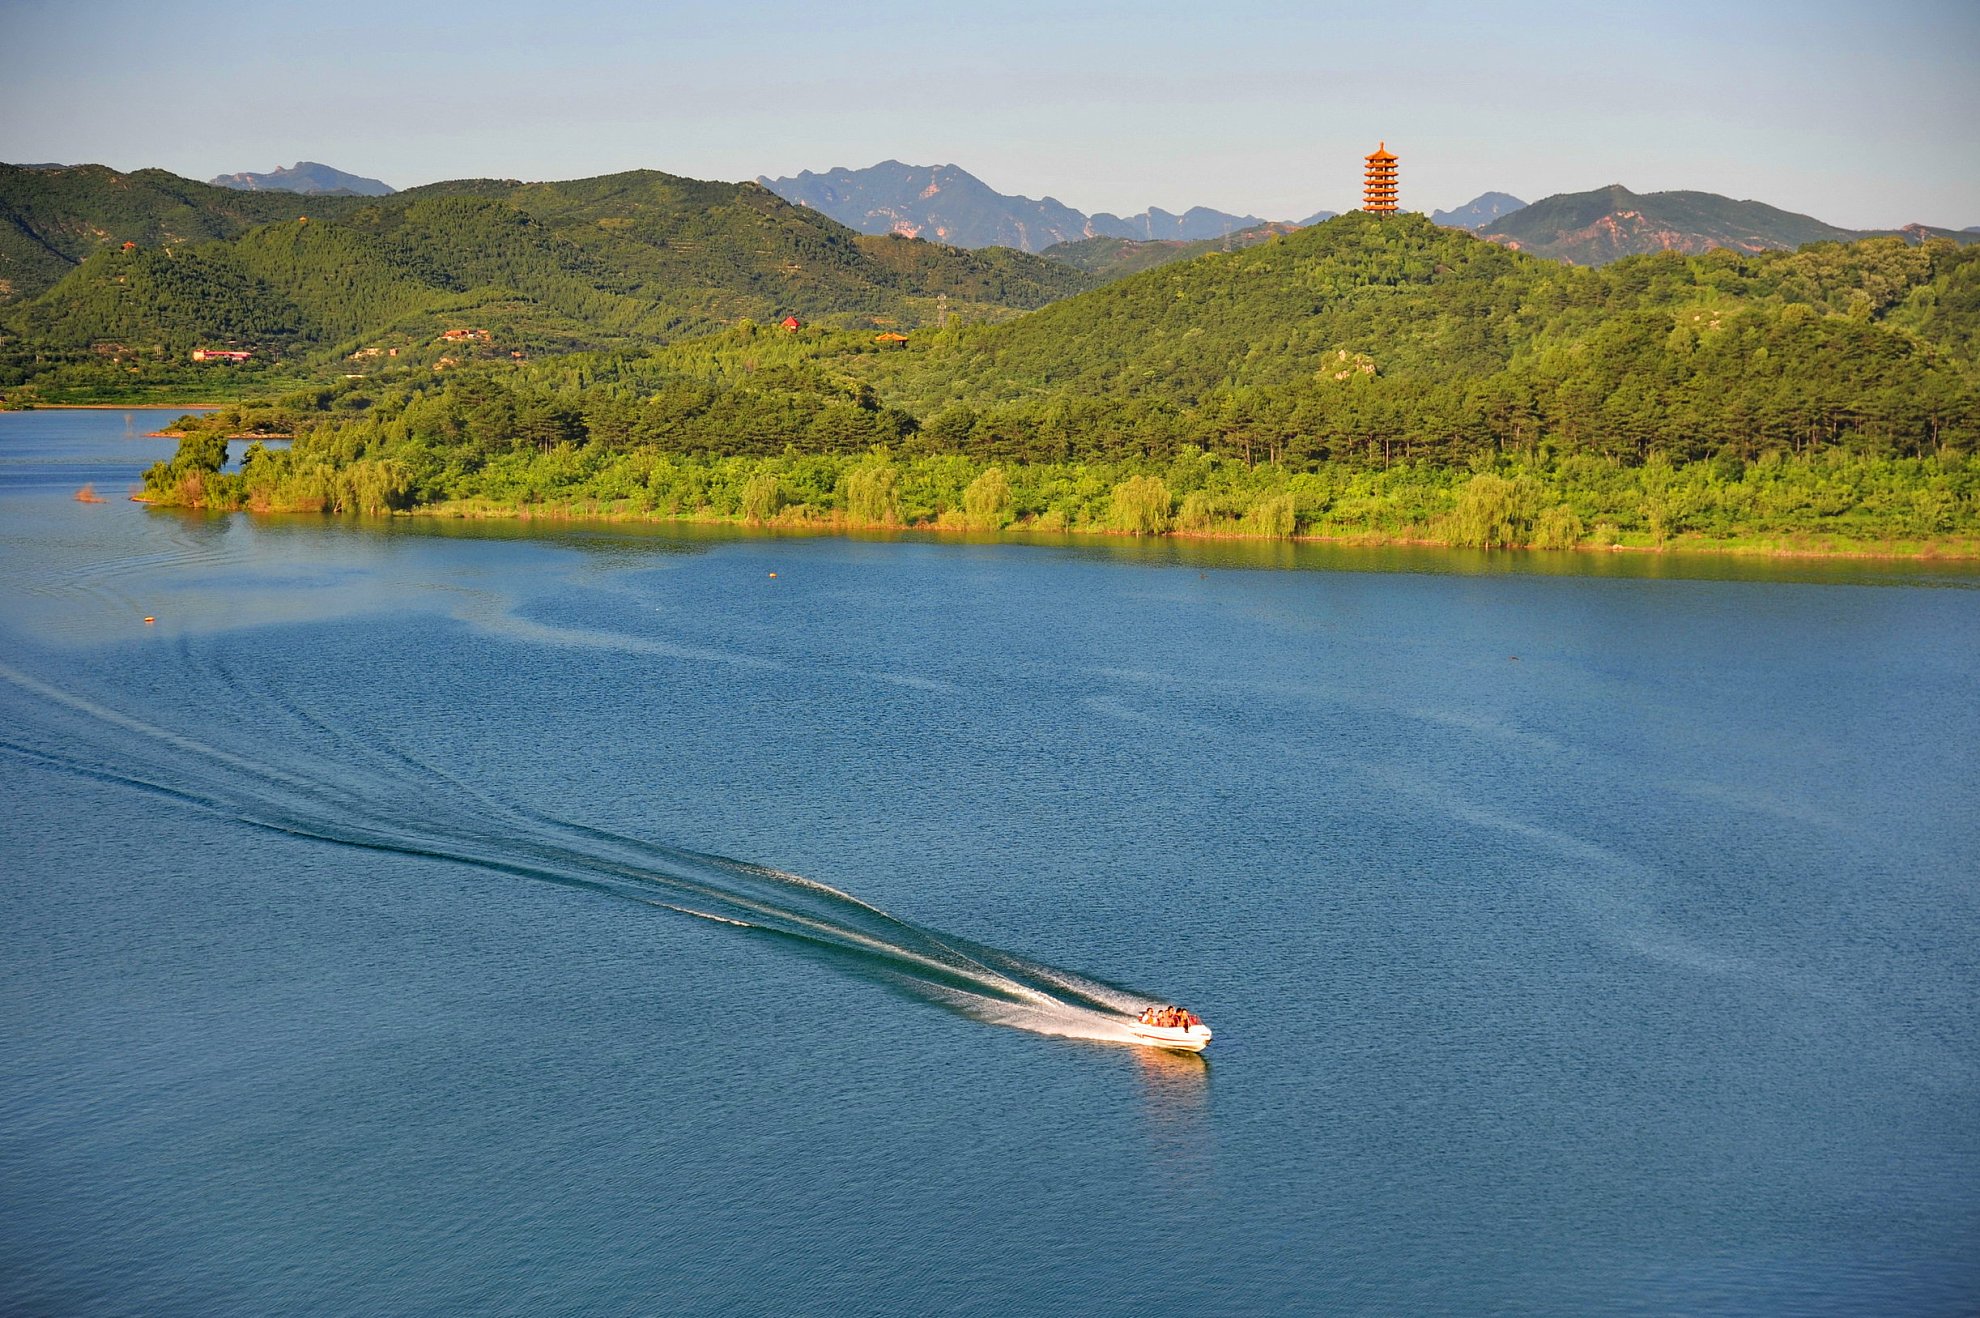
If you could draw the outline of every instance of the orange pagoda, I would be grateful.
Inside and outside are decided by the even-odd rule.
[[[1394,214],[1398,209],[1397,157],[1387,151],[1384,142],[1378,145],[1378,150],[1366,157],[1364,211],[1381,214]]]

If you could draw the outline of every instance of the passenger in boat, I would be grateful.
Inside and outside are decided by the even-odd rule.
[[[1158,1028],[1179,1029],[1185,1030],[1202,1024],[1202,1020],[1196,1013],[1177,1006],[1147,1007],[1137,1018],[1140,1023]]]

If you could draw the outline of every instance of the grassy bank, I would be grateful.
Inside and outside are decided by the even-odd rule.
[[[1031,541],[1047,536],[1136,536],[1132,532],[1105,525],[1066,526],[1042,519],[1023,519],[995,529],[972,524],[964,517],[950,517],[910,524],[865,522],[806,510],[788,510],[766,519],[698,513],[658,513],[624,500],[610,503],[590,500],[505,506],[484,500],[451,500],[383,514],[444,520],[714,526],[824,534],[874,531],[933,536],[951,535]],[[1869,539],[1834,535],[1798,535],[1715,537],[1688,531],[1659,541],[1644,533],[1622,533],[1620,539],[1601,545],[1587,539],[1568,546],[1543,546],[1585,552],[1703,554],[1752,557],[1980,560],[1980,536]],[[1394,533],[1364,530],[1304,531],[1288,536],[1269,535],[1240,527],[1216,530],[1168,529],[1161,538],[1204,541],[1283,541],[1369,547],[1477,548],[1419,526]],[[1525,542],[1493,548],[1533,549],[1544,547]]]
[[[279,377],[238,392],[228,388],[216,389],[213,382],[168,382],[149,385],[87,386],[63,389],[26,388],[0,391],[0,410],[121,409],[163,407],[205,409],[239,405],[239,399],[264,389],[284,393],[303,388],[309,383],[301,377]]]
[[[859,454],[788,454],[759,458],[554,446],[486,455],[469,468],[409,447],[400,458],[343,452],[307,431],[287,450],[251,445],[240,471],[224,471],[227,438],[281,425],[277,415],[250,418],[221,413],[187,423],[177,457],[146,472],[146,496],[161,505],[279,512],[410,513],[435,517],[676,521],[798,528],[1162,536],[1438,545],[1459,548],[1682,550],[1771,555],[1980,556],[1980,461],[1969,457],[1869,458],[1833,452],[1676,464],[1659,459],[1632,465],[1584,454],[1556,460],[1501,458],[1458,469],[1407,462],[1384,467],[1331,462],[1300,470],[1185,450],[1171,460],[995,464],[956,454],[913,454],[878,448]]]

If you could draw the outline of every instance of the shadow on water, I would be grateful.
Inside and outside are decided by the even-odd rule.
[[[1213,1064],[1202,1054],[1143,1049],[1132,1054],[1142,1096],[1141,1134],[1160,1178],[1183,1193],[1195,1193],[1212,1186],[1217,1162],[1215,1131],[1211,1118],[1211,1085]]]
[[[852,544],[960,547],[1018,552],[1041,550],[1146,566],[1228,571],[1291,571],[1496,577],[1509,576],[1980,588],[1980,561],[1860,557],[1810,557],[1674,551],[1471,550],[1419,545],[1357,545],[1328,542],[1101,535],[1019,531],[988,533],[745,526],[729,523],[549,518],[338,517],[312,514],[231,514],[152,508],[151,515],[203,522],[249,516],[257,530],[272,534],[333,531],[370,536],[544,543],[581,550],[640,546],[663,552],[692,552],[723,545],[837,541]]]
[[[1212,1065],[1209,1059],[1201,1053],[1154,1049],[1142,1049],[1135,1054],[1138,1074],[1152,1106],[1161,1112],[1202,1111],[1206,1105]]]

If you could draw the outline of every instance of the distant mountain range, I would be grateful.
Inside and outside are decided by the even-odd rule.
[[[1156,208],[1125,217],[1103,212],[1089,215],[1049,197],[1037,199],[1000,193],[956,165],[916,166],[890,160],[862,170],[838,169],[783,178],[760,177],[757,182],[786,200],[819,211],[862,234],[898,233],[967,248],[1003,246],[1030,252],[1093,237],[1154,241],[1187,241],[1218,238],[1267,223],[1259,217],[1194,207],[1179,215]]]
[[[1506,193],[1489,191],[1452,211],[1436,210],[1431,217],[1432,222],[1440,226],[1461,228],[1476,231],[1483,230],[1510,213],[1524,207],[1527,203]]]
[[[1043,254],[1106,280],[1210,251],[1248,247],[1295,228],[1310,227],[1335,216],[1325,209],[1292,224],[1197,207],[1179,215],[1154,207],[1136,215],[1086,214],[1051,197],[1037,199],[1000,193],[957,165],[917,166],[890,160],[865,169],[839,169],[757,181],[786,200],[818,211],[861,233],[916,237],[966,248],[1003,247]],[[1847,241],[1880,234],[1902,234],[1914,241],[1955,232],[1912,225],[1902,230],[1854,231],[1759,203],[1699,192],[1635,193],[1616,185],[1583,193],[1560,194],[1531,205],[1505,192],[1487,192],[1452,210],[1434,211],[1432,223],[1472,231],[1519,250],[1576,264],[1599,265],[1630,255],[1670,250],[1692,254],[1718,247],[1751,252],[1794,248],[1812,241]]]
[[[379,180],[351,174],[316,162],[300,161],[293,167],[279,167],[268,173],[244,172],[219,176],[210,181],[212,185],[246,191],[283,191],[306,194],[377,196],[392,195],[396,190]]]
[[[1619,184],[1587,192],[1556,195],[1509,212],[1480,230],[1485,237],[1517,250],[1582,265],[1600,265],[1628,256],[1664,251],[1697,253],[1716,248],[1750,252],[1791,249],[1816,241],[1848,241],[1877,236],[1900,236],[1914,242],[1936,236],[1971,242],[1964,233],[1915,224],[1894,230],[1849,230],[1752,200],[1736,200],[1712,193],[1681,191],[1636,194]]]
[[[1319,218],[1302,224],[1268,223],[1217,238],[1192,240],[1144,240],[1099,236],[1053,246],[1041,254],[1047,259],[1070,265],[1102,282],[1110,282],[1151,268],[1215,252],[1240,251],[1334,216],[1323,212]]]
[[[1815,241],[1849,242],[1868,237],[1897,236],[1915,243],[1934,236],[1966,243],[1980,240],[1980,226],[1958,231],[1921,225],[1885,230],[1850,230],[1760,203],[1699,192],[1636,194],[1618,185],[1583,193],[1560,194],[1529,205],[1505,193],[1489,192],[1454,210],[1434,212],[1431,222],[1444,227],[1465,229],[1516,250],[1579,265],[1602,265],[1625,256],[1671,251],[1694,254],[1717,248],[1751,252],[1794,249]],[[1107,282],[1173,261],[1189,259],[1213,251],[1243,249],[1331,217],[1326,213],[1298,225],[1268,223],[1212,240],[1155,242],[1096,237],[1054,246],[1043,254]]]
[[[1211,251],[1240,249],[1335,217],[1325,209],[1294,223],[1272,222],[1199,207],[1177,215],[1153,207],[1139,215],[1085,214],[1058,201],[1001,194],[956,165],[926,167],[887,161],[870,168],[757,180],[784,199],[813,208],[864,234],[897,233],[967,247],[1006,246],[1047,255],[1106,281]],[[1899,230],[1850,230],[1760,203],[1698,192],[1638,194],[1614,185],[1584,193],[1560,194],[1531,205],[1505,192],[1489,191],[1452,210],[1433,211],[1432,223],[1471,231],[1518,250],[1577,264],[1600,265],[1624,256],[1670,250],[1694,254],[1717,247],[1745,251],[1791,249],[1812,241],[1849,241],[1868,236],[1955,236],[1969,242],[1980,226],[1958,232],[1915,225]]]
[[[1217,238],[1266,223],[1258,216],[1237,216],[1205,207],[1194,207],[1180,215],[1153,207],[1136,215],[1122,217],[1107,213],[1097,213],[1090,217],[1089,223],[1096,236],[1158,241],[1191,241]]]

